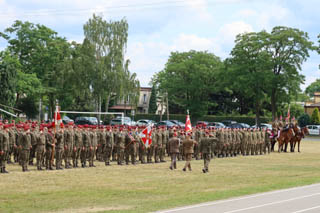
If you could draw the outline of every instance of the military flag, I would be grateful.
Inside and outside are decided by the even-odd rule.
[[[190,119],[189,114],[189,110],[187,110],[187,114],[185,126],[185,132],[189,132],[192,131],[192,128]]]
[[[286,120],[289,121],[290,121],[290,103],[289,105],[287,115],[287,116]]]
[[[152,126],[150,125],[148,126],[143,130],[142,131],[140,134],[140,137],[144,144],[147,149],[152,143]]]
[[[63,125],[60,113],[59,107],[57,104],[54,116],[54,120],[52,124],[52,126],[56,127],[55,128],[59,127],[63,127]]]

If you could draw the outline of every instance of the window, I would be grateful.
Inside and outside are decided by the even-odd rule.
[[[143,103],[146,104],[146,94],[144,94],[143,97]]]

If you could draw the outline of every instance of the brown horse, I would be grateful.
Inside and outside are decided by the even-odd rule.
[[[302,139],[302,138],[306,137],[304,136],[309,134],[308,128],[307,127],[303,127],[305,128],[302,128],[300,132],[299,132],[295,135],[294,140],[292,152],[294,152],[295,147],[298,142],[298,152],[300,152],[300,143]]]
[[[292,127],[288,127],[288,129],[282,130],[281,130],[279,138],[277,138],[278,144],[278,152],[284,151],[285,153],[287,150],[287,148],[288,144],[294,136],[295,135]],[[284,149],[283,146],[283,145],[285,145]]]

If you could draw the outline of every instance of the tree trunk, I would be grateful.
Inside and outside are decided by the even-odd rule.
[[[101,116],[100,112],[101,114],[101,96],[99,96],[98,103],[98,113],[99,111],[98,118],[98,125],[100,125]]]
[[[277,110],[276,103],[276,89],[274,88],[273,87],[271,95],[271,99],[272,115],[272,121],[274,121],[276,117]]]
[[[110,94],[108,94],[106,99],[105,112],[108,112],[109,105],[110,99]]]
[[[255,108],[256,112],[256,116],[255,120],[257,128],[260,124],[260,106],[259,101],[256,101]]]

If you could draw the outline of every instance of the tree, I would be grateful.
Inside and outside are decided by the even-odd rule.
[[[293,103],[291,104],[290,105],[290,115],[291,119],[293,117],[298,118],[304,114],[304,107],[298,104]],[[286,116],[287,114],[289,105],[287,103],[283,108],[281,115],[282,114]]]
[[[256,116],[256,124],[260,124],[260,116],[263,102],[266,101],[267,93],[271,85],[271,79],[272,75],[269,71],[271,67],[270,61],[270,57],[265,47],[265,43],[268,38],[268,34],[264,31],[257,33],[249,33],[238,35],[235,41],[235,46],[231,52],[231,58],[227,59],[225,63],[227,68],[224,74],[226,83],[232,91],[242,94],[242,96],[252,98],[254,104],[254,108]]]
[[[301,115],[298,120],[299,125],[300,127],[304,127],[309,124],[310,124],[310,116],[306,113],[302,115]]]
[[[276,26],[278,27],[274,27],[267,40],[265,44],[267,50],[271,56],[273,78],[272,79],[272,87],[270,91],[272,114],[273,119],[275,119],[277,110],[277,105],[281,102],[291,94],[299,92],[300,88],[300,83],[303,83],[304,79],[304,76],[300,74],[301,68],[302,63],[306,61],[309,56],[309,51],[315,49],[312,42],[310,41],[307,33],[302,31],[298,29],[281,26]]]
[[[14,106],[15,102],[16,83],[16,79],[17,73],[19,70],[21,66],[20,66],[19,62],[15,56],[12,56],[8,50],[0,51],[0,103],[5,105]]]
[[[55,103],[58,92],[65,92],[59,87],[64,79],[65,65],[65,61],[70,58],[69,49],[69,45],[65,38],[59,37],[56,32],[43,25],[30,23],[30,22],[15,21],[13,25],[5,30],[0,36],[1,36],[8,40],[9,45],[8,48],[11,54],[17,57],[21,66],[21,72],[20,77],[24,77],[31,85],[29,80],[36,82],[36,78],[40,79],[42,89],[36,94],[25,94],[26,91],[18,90],[17,93],[16,103],[18,103],[21,96],[24,95],[33,95],[33,100],[37,101],[42,96],[47,96],[49,101],[51,112],[54,111]],[[34,76],[28,76],[29,74]]]
[[[223,64],[218,57],[211,53],[200,51],[195,51],[191,51],[182,53],[176,52],[172,52],[167,63],[166,64],[164,69],[153,76],[153,83],[158,89],[160,95],[168,94],[170,112],[174,111],[170,108],[177,105],[180,113],[185,113],[189,108],[191,116],[198,118],[208,113],[208,109],[212,104],[209,100],[209,95],[216,90],[215,84],[217,80],[216,78],[216,74],[223,66]]]
[[[316,81],[312,83],[306,88],[305,93],[309,95],[311,97],[313,97],[315,92],[320,92],[320,79],[316,79]]]
[[[157,107],[157,99],[155,86],[153,85],[152,87],[150,99],[149,106],[149,111],[148,113],[152,114],[156,113]]]
[[[123,90],[125,74],[125,66],[130,63],[124,60],[126,49],[128,33],[128,22],[124,19],[117,21],[105,21],[102,17],[94,15],[84,26],[84,33],[86,38],[94,48],[96,60],[95,68],[95,72],[93,72],[92,85],[93,93],[97,101],[99,110],[101,110],[102,97],[106,98],[106,110],[107,112],[111,95],[115,93],[120,96],[123,95]]]
[[[320,118],[319,109],[317,108],[315,108],[313,112],[311,117],[311,121],[312,123],[317,125],[320,124]]]

